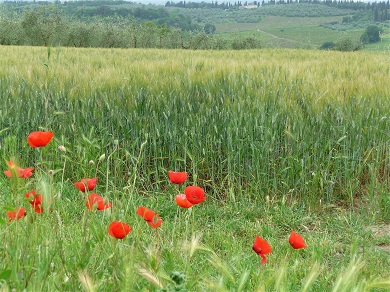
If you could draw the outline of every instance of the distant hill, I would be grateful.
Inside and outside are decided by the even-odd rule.
[[[79,1],[51,2],[47,1],[27,2],[5,2],[0,5],[0,44],[24,44],[43,45],[56,44],[70,46],[149,47],[162,47],[204,49],[237,49],[269,47],[318,48],[324,43],[335,43],[347,38],[357,43],[367,27],[371,25],[378,26],[382,34],[382,40],[385,40],[389,30],[390,9],[388,1],[370,3],[333,1],[304,0],[299,3],[292,0],[278,0],[277,4],[263,2],[204,2],[166,1],[164,5],[147,5],[126,1],[95,0],[97,1]],[[383,47],[387,46],[385,41]]]

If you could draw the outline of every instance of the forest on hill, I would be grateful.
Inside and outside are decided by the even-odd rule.
[[[0,5],[0,45],[61,46],[86,47],[154,48],[223,49],[246,49],[266,47],[317,48],[327,44],[326,48],[334,48],[342,50],[352,50],[361,49],[365,43],[376,42],[388,34],[390,14],[389,0],[374,3],[335,1],[299,1],[281,0],[276,2],[227,2],[197,3],[183,1],[177,2],[167,1],[165,5],[145,5],[124,1],[82,1],[48,2],[44,1],[30,2],[5,2]],[[376,34],[371,38],[370,33]]]

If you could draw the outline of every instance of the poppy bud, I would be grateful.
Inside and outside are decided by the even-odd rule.
[[[103,154],[99,157],[98,161],[101,162],[105,160],[106,156],[107,155]]]
[[[59,147],[58,145],[58,150],[62,152],[66,152],[66,150],[65,146],[61,145]]]

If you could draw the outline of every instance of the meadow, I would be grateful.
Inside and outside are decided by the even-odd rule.
[[[388,291],[390,255],[390,88],[388,82],[390,68],[387,52],[355,52],[351,53],[289,49],[273,49],[230,51],[208,51],[137,49],[86,49],[0,46],[0,150],[4,172],[10,160],[22,167],[34,167],[33,175],[27,178],[0,176],[1,235],[0,290],[5,291],[232,291]],[[97,178],[95,191],[113,206],[103,210],[87,209],[86,204],[89,193],[79,191],[74,184],[84,178]],[[175,202],[175,196],[194,185],[204,188],[206,200],[188,209],[180,208]],[[54,137],[45,147],[33,148],[27,143],[28,134],[38,130],[54,132]],[[265,265],[260,264],[261,259],[252,249],[256,235],[263,238],[273,247]],[[163,221],[159,228],[152,228],[135,211],[143,205],[159,214]],[[109,236],[108,226],[114,221],[123,221],[133,228],[124,239]],[[42,195],[43,213],[35,212],[25,194],[32,190]],[[292,229],[304,237],[307,248],[296,250],[289,245],[289,236]],[[188,172],[188,179],[182,184],[171,184],[168,178],[168,170]],[[5,213],[19,207],[25,208],[28,214],[18,220],[10,220]]]

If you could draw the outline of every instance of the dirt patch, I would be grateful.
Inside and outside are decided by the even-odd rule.
[[[371,231],[372,230],[374,236],[379,236],[390,237],[390,225],[375,225],[371,227]]]
[[[390,241],[390,225],[375,225],[371,227],[372,232],[375,237],[384,237],[389,239],[385,241],[388,242]],[[390,252],[390,244],[386,243],[382,243],[384,244],[378,244],[377,246],[378,248],[387,252]]]
[[[390,245],[383,244],[385,245],[377,245],[378,248],[388,252],[390,252]]]

